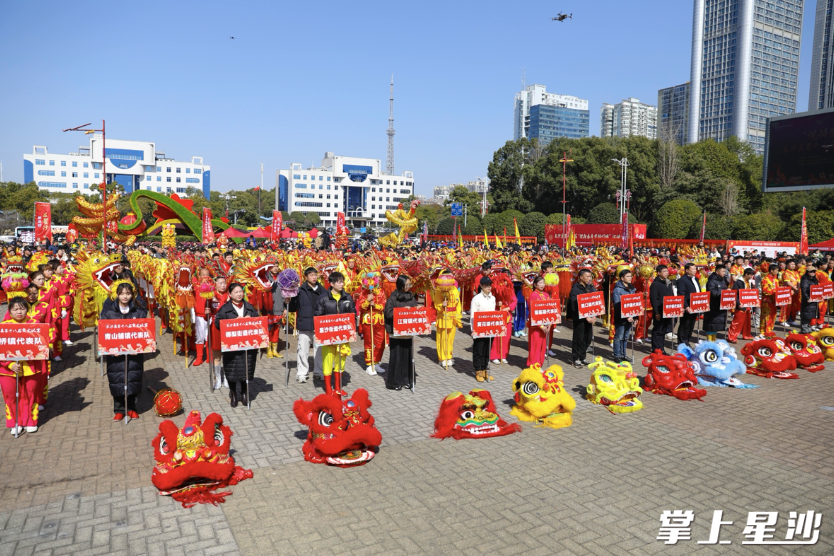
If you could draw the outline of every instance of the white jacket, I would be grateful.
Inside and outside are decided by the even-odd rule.
[[[482,292],[473,297],[471,304],[471,312],[474,316],[475,312],[496,311],[496,298],[492,295],[487,296]]]

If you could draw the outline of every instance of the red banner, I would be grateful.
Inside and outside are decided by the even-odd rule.
[[[824,301],[824,285],[810,285],[810,293],[808,301],[811,302],[820,302]]]
[[[250,317],[244,318],[224,319],[220,321],[220,335],[221,351],[225,352],[264,348],[268,347],[267,316],[261,317]]]
[[[471,336],[474,338],[495,337],[502,337],[506,335],[507,321],[507,313],[504,311],[480,311],[473,314],[471,324],[472,332]]]
[[[621,220],[622,220],[621,224],[622,228],[622,243],[621,247],[624,251],[628,249],[629,228],[628,225],[628,212],[623,212]]]
[[[561,323],[561,309],[559,296],[551,299],[531,300],[530,317],[530,324],[533,326],[544,326]]]
[[[684,296],[663,296],[663,318],[677,318],[683,316],[684,312]]]
[[[49,324],[28,324],[6,323],[0,325],[0,360],[6,361],[37,360],[49,360]]]
[[[779,287],[775,289],[775,305],[780,306],[784,306],[792,304],[792,291],[790,287]]]
[[[279,241],[281,232],[283,225],[282,219],[282,215],[280,210],[273,210],[273,216],[271,230],[271,241],[275,242]]]
[[[824,298],[827,299],[834,298],[834,283],[829,282],[825,284],[823,284],[824,292]]]
[[[760,307],[759,289],[742,289],[738,290],[739,300],[739,305],[743,308],[756,307]]]
[[[106,355],[122,355],[144,353],[154,353],[157,349],[155,335],[155,322],[153,318],[145,318],[143,319],[127,319],[109,320],[99,319],[98,324],[98,352]]]
[[[34,220],[35,234],[35,241],[41,241],[45,239],[52,241],[52,233],[51,208],[51,204],[47,202],[35,202],[35,216]]]
[[[689,306],[691,313],[695,313],[698,314],[707,312],[710,308],[710,292],[697,292],[690,294],[690,301]]]
[[[412,308],[394,308],[393,313],[393,336],[404,336],[427,335],[431,335],[431,325],[429,321],[428,311],[428,307],[414,307]]]
[[[800,255],[808,255],[809,251],[809,246],[807,230],[806,217],[806,209],[807,208],[803,207],[802,215],[801,228],[801,233],[799,251]]]
[[[355,326],[356,313],[346,313],[346,314],[315,316],[314,321],[315,332],[314,333],[315,344],[318,346],[325,346],[349,343],[357,340],[357,334]]]
[[[605,244],[621,246],[623,234],[622,224],[572,224],[568,226],[567,234],[573,231],[577,246]],[[545,229],[545,238],[550,245],[561,245],[563,240],[563,226],[556,224],[546,224]],[[646,238],[646,224],[628,224],[628,234],[638,241]]]
[[[727,310],[734,309],[736,304],[736,290],[727,289],[721,291],[720,310]]]
[[[586,294],[581,294],[577,296],[579,318],[585,318],[594,317],[605,314],[605,304],[603,294],[604,293],[599,291]]]
[[[212,215],[210,207],[203,207],[202,214],[202,223],[203,227],[202,236],[202,244],[208,244],[214,242],[215,238],[212,221]]]
[[[642,316],[645,311],[643,300],[643,294],[636,293],[632,294],[621,295],[620,300],[620,306],[621,318],[626,318]]]

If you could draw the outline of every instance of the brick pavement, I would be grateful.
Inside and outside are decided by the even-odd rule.
[[[434,343],[429,337],[415,340],[418,379],[416,393],[385,391],[383,376],[366,376],[359,342],[347,367],[347,389],[368,388],[383,442],[378,458],[363,468],[344,470],[305,463],[301,454],[304,432],[291,413],[293,400],[318,394],[320,383],[285,384],[284,359],[259,361],[251,411],[229,408],[226,391],[209,393],[207,366],[185,369],[183,356],[174,357],[170,334],[160,337],[160,352],[146,361],[145,384],[153,387],[170,386],[182,392],[186,408],[220,412],[234,432],[233,447],[238,464],[255,470],[255,477],[231,489],[236,493],[218,508],[201,506],[186,511],[151,487],[152,441],[159,422],[150,409],[153,395],[145,391],[138,404],[142,418],[126,425],[112,422],[112,399],[90,351],[92,332],[75,332],[64,362],[55,364],[49,404],[43,415],[41,430],[15,441],[7,432],[0,436],[4,472],[0,484],[0,553],[100,553],[151,554],[191,552],[261,554],[351,553],[454,554],[486,549],[498,553],[708,553],[746,550],[782,554],[787,548],[741,546],[747,511],[782,511],[777,537],[784,535],[787,510],[823,511],[822,539],[817,546],[799,549],[810,554],[831,553],[834,488],[831,425],[834,420],[834,364],[816,375],[799,370],[801,380],[777,381],[746,375],[744,381],[762,385],[754,390],[710,389],[704,402],[682,402],[666,396],[643,395],[644,409],[638,413],[614,416],[581,398],[590,372],[566,366],[571,329],[562,327],[557,339],[568,386],[578,403],[573,427],[557,431],[525,425],[522,434],[478,441],[439,441],[428,438],[439,402],[451,391],[473,389],[470,337],[461,330],[455,345],[456,368],[446,371],[437,365]],[[511,383],[526,359],[526,340],[514,338],[508,364],[492,369],[497,380],[488,386],[503,416],[510,421]],[[671,548],[656,540],[661,510],[692,509],[697,513],[692,539]],[[694,543],[705,536],[714,509],[725,510],[727,546],[713,547]],[[599,327],[596,347],[603,356],[611,353]]]

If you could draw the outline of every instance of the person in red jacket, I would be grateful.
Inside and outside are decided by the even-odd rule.
[[[214,364],[216,377],[215,390],[219,390],[221,386],[228,389],[229,385],[222,368],[221,355],[220,330],[213,326],[209,326],[210,332],[210,338],[211,354],[214,360]],[[229,300],[229,294],[227,288],[227,279],[223,276],[217,276],[215,279],[215,291],[214,296],[206,305],[207,322],[210,324],[220,308]]]

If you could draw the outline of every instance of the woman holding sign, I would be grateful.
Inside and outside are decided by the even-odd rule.
[[[411,389],[412,338],[393,337],[394,308],[416,307],[418,304],[413,294],[409,291],[412,285],[410,277],[401,273],[396,280],[396,289],[392,292],[387,301],[384,310],[385,326],[390,338],[389,349],[389,364],[386,376],[386,388],[396,390]]]
[[[110,391],[114,401],[114,421],[122,421],[126,414],[132,419],[139,419],[136,409],[136,400],[141,391],[144,365],[144,355],[139,353],[134,355],[111,355],[105,356],[107,375]],[[115,296],[116,302],[108,305],[102,312],[100,319],[105,320],[138,319],[147,317],[147,310],[135,303],[134,295],[134,287],[132,283],[126,280],[112,284],[117,287],[111,290],[111,299]],[[127,393],[127,405],[125,408],[125,393]],[[125,378],[127,378],[127,391],[125,391]],[[124,370],[127,363],[127,374]]]
[[[13,434],[18,434],[24,430],[28,432],[37,432],[38,416],[37,392],[41,375],[45,375],[47,360],[26,360],[24,361],[0,361],[0,384],[6,408],[5,412],[7,426]],[[28,316],[29,305],[24,297],[15,297],[10,300],[8,313],[3,324],[24,324],[39,323],[40,321]],[[18,392],[20,397],[15,399]]]
[[[232,351],[222,352],[222,365],[225,378],[229,382],[230,404],[233,408],[237,407],[239,400],[244,406],[249,404],[246,388],[244,384],[247,380],[251,382],[254,378],[258,349]],[[243,286],[239,283],[234,283],[229,286],[229,300],[218,310],[215,320],[215,328],[219,331],[221,321],[226,319],[245,318],[252,318],[260,316],[257,310],[248,302],[244,300],[245,291]]]
[[[532,326],[528,317],[528,326],[529,330],[528,339],[528,353],[527,366],[529,367],[537,363],[543,367],[545,360],[545,351],[547,348],[547,337],[550,326]],[[533,281],[533,290],[530,296],[529,300],[531,307],[533,301],[544,300],[550,299],[549,293],[545,292],[546,283],[544,276],[536,276]]]

